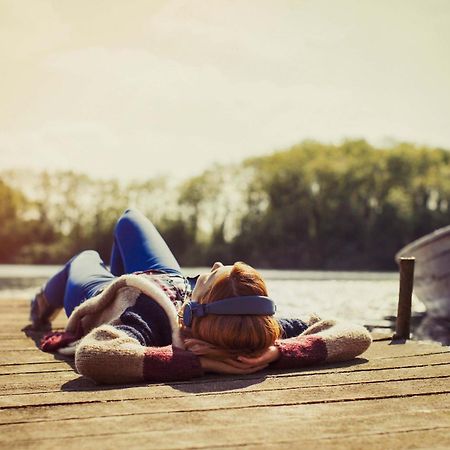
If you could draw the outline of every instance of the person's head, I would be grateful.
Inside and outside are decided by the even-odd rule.
[[[216,315],[212,314],[202,317],[194,317],[188,334],[193,339],[210,343],[209,350],[202,353],[214,357],[227,357],[232,355],[243,354],[251,355],[260,353],[275,342],[280,336],[280,328],[277,321],[271,315]],[[241,262],[237,262],[231,266],[225,266],[217,261],[212,267],[210,272],[200,275],[192,294],[192,299],[200,303],[206,304],[232,297],[251,296],[267,296],[267,289],[264,281],[259,273],[253,268]]]

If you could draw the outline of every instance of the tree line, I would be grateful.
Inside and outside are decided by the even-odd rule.
[[[174,185],[163,177],[125,184],[116,179],[100,180],[72,172],[40,173],[5,171],[0,175],[0,263],[62,263],[79,251],[90,248],[96,249],[108,262],[114,224],[118,216],[129,206],[137,207],[155,223],[183,266],[203,266],[219,260],[229,263],[240,259],[260,268],[273,268],[355,270],[389,270],[395,267],[394,254],[407,243],[437,228],[450,224],[450,154],[448,150],[403,143],[379,149],[362,140],[351,140],[336,146],[307,141],[270,155],[248,159],[237,165],[214,166],[200,175]]]

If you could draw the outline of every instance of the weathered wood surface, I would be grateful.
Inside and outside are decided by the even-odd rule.
[[[240,448],[250,449],[271,448],[332,448],[353,449],[450,448],[450,348],[430,343],[408,342],[396,345],[387,339],[376,341],[365,355],[350,363],[324,366],[307,370],[280,373],[268,372],[242,377],[233,376],[225,377],[211,376],[189,382],[111,387],[97,386],[77,374],[68,361],[40,352],[31,338],[19,330],[27,323],[28,303],[0,301],[0,448],[60,449],[83,448],[161,448],[168,449],[191,448],[219,449]],[[65,319],[60,317],[55,325],[62,327]]]

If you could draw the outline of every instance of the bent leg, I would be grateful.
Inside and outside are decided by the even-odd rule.
[[[125,273],[129,273],[146,270],[159,270],[170,273],[181,274],[181,269],[175,257],[160,234],[150,220],[137,210],[129,209],[119,218],[114,231],[114,241],[111,259],[111,272],[117,276]]]
[[[54,276],[47,282],[44,288],[44,294],[49,304],[55,307],[64,307],[68,318],[75,308],[88,298],[92,297],[95,293],[108,284],[115,278],[107,268],[96,251],[89,250],[82,252],[73,258]]]

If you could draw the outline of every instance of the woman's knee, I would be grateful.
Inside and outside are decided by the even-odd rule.
[[[149,219],[145,216],[137,209],[129,208],[121,215],[117,222],[115,226],[114,232],[115,236],[123,231],[129,232],[134,229],[139,229],[145,224],[149,222]]]
[[[144,216],[141,212],[141,211],[136,208],[127,208],[123,213],[119,219],[124,218],[136,217],[139,216],[144,217]]]
[[[131,208],[127,208],[122,214],[119,218],[116,223],[115,229],[117,230],[120,227],[131,222],[133,222],[135,217],[139,214],[138,210]]]
[[[85,250],[80,253],[73,258],[68,265],[68,269],[71,277],[75,280],[82,280],[86,277],[96,273],[103,272],[103,270],[106,266],[98,252],[94,250]]]
[[[98,252],[94,250],[85,250],[83,251],[82,251],[73,258],[71,262],[83,260],[101,260],[101,258]]]

